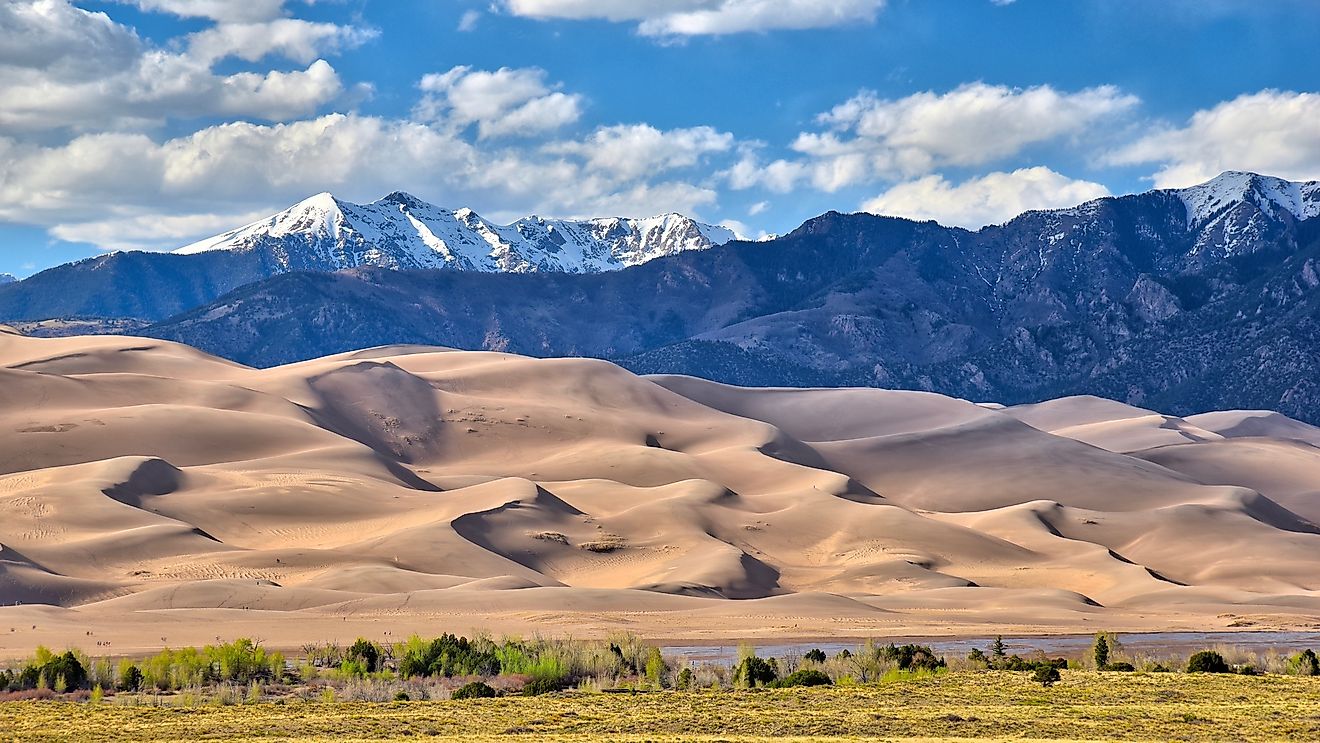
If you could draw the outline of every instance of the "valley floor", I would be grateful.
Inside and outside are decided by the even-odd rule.
[[[111,697],[96,705],[52,702],[0,702],[0,737],[24,741],[281,740],[377,740],[423,736],[434,740],[721,741],[907,739],[1165,740],[1212,741],[1235,739],[1270,740],[1314,739],[1320,732],[1320,716],[1313,703],[1320,690],[1319,677],[1264,676],[1252,677],[1191,674],[1126,674],[1065,671],[1061,682],[1048,690],[1030,681],[1029,674],[1006,672],[959,672],[869,686],[726,692],[660,692],[629,694],[572,694],[463,701],[383,703],[326,703],[289,700],[284,704],[220,706],[150,706],[154,698],[144,696],[139,707]]]

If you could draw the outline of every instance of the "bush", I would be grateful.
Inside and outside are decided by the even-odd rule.
[[[833,681],[826,673],[816,669],[800,669],[780,680],[771,682],[770,686],[775,688],[806,687],[832,685]]]
[[[968,653],[967,660],[973,663],[982,664],[987,666],[990,664],[990,660],[986,654],[979,648],[974,648]]]
[[[1189,659],[1186,670],[1190,673],[1230,673],[1231,669],[1223,657],[1218,652],[1207,650],[1194,653]]]
[[[348,659],[358,661],[368,674],[381,670],[380,658],[381,654],[380,647],[364,638],[358,638],[347,654]]]
[[[117,682],[117,688],[124,691],[137,691],[142,687],[143,677],[141,670],[135,665],[131,663],[125,662],[120,665]]]
[[[936,656],[934,652],[930,647],[911,644],[896,646],[892,643],[879,649],[879,655],[881,659],[894,662],[901,671],[915,671],[920,670],[933,671],[946,666],[944,658]]]
[[[448,677],[469,675],[494,676],[500,674],[501,662],[493,650],[487,647],[479,647],[468,639],[449,634],[445,634],[428,643],[415,635],[399,648],[399,673],[401,677],[434,676]]]
[[[18,677],[21,687],[31,689],[46,686],[57,692],[62,692],[84,688],[88,680],[86,670],[71,650],[56,656],[44,647],[39,647],[34,661],[22,670]]]
[[[550,677],[540,677],[529,680],[522,688],[521,693],[525,696],[538,696],[544,694],[560,691],[565,687],[564,681],[558,678]]]
[[[812,663],[821,664],[825,663],[827,658],[825,652],[818,648],[814,648],[803,655],[804,660]]]
[[[1320,661],[1314,651],[1307,649],[1292,657],[1289,661],[1288,667],[1290,672],[1297,675],[1310,676],[1315,676],[1320,675]]]
[[[750,655],[738,663],[734,670],[734,685],[749,688],[768,685],[777,679],[778,674],[774,667],[767,661],[754,655]]]
[[[1109,657],[1110,651],[1109,644],[1106,637],[1103,633],[1099,633],[1095,637],[1092,648],[1093,659],[1097,670],[1105,670],[1109,665]]]
[[[1047,689],[1062,679],[1059,669],[1051,662],[1038,664],[1035,668],[1033,674],[1033,680]]]
[[[452,693],[451,698],[455,700],[485,698],[493,698],[497,696],[496,690],[484,682],[474,681],[466,684],[457,689]],[[523,693],[527,693],[526,688]]]
[[[693,688],[695,680],[695,675],[693,671],[690,667],[685,667],[678,673],[676,687],[681,690],[689,690]]]
[[[407,702],[411,700],[410,695],[406,692],[401,690],[396,693],[393,698],[393,701],[398,702]]]
[[[1116,672],[1133,672],[1136,670],[1133,664],[1125,662],[1108,663],[1098,670]]]

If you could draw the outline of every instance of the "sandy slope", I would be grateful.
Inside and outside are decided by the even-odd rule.
[[[0,603],[0,658],[42,643],[106,644],[121,652],[251,633],[277,644],[448,629],[598,634],[621,628],[670,639],[1017,631],[1314,626],[1320,613],[1320,431],[1274,414],[1236,411],[1181,419],[1090,397],[1001,409],[925,393],[876,390],[753,390],[679,377],[640,378],[605,362],[409,347],[374,349],[267,370],[247,369],[168,342],[121,337],[29,338],[0,331]]]

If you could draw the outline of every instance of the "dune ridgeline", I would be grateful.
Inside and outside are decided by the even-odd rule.
[[[123,650],[205,642],[242,633],[276,644],[444,630],[599,635],[620,629],[675,640],[961,633],[1310,627],[1320,609],[1320,430],[1267,412],[1224,412],[1177,418],[1096,398],[1071,398],[1005,409],[927,393],[865,389],[751,389],[683,377],[639,377],[607,362],[409,347],[373,349],[263,370],[240,366],[174,343],[127,337],[30,338],[6,331],[0,334],[0,599],[0,657],[44,641]]]

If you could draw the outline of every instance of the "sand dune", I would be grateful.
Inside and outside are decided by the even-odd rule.
[[[1316,626],[1320,613],[1320,431],[1269,412],[1237,411],[1178,418],[1097,398],[1070,398],[1004,409],[925,393],[878,390],[741,389],[684,377],[640,378],[606,362],[413,347],[372,349],[266,370],[242,367],[172,343],[123,337],[35,339],[0,330],[0,604],[0,655],[93,634],[118,648],[146,648],[250,633],[278,643],[442,629],[600,633],[622,628],[671,639],[990,631]]]

